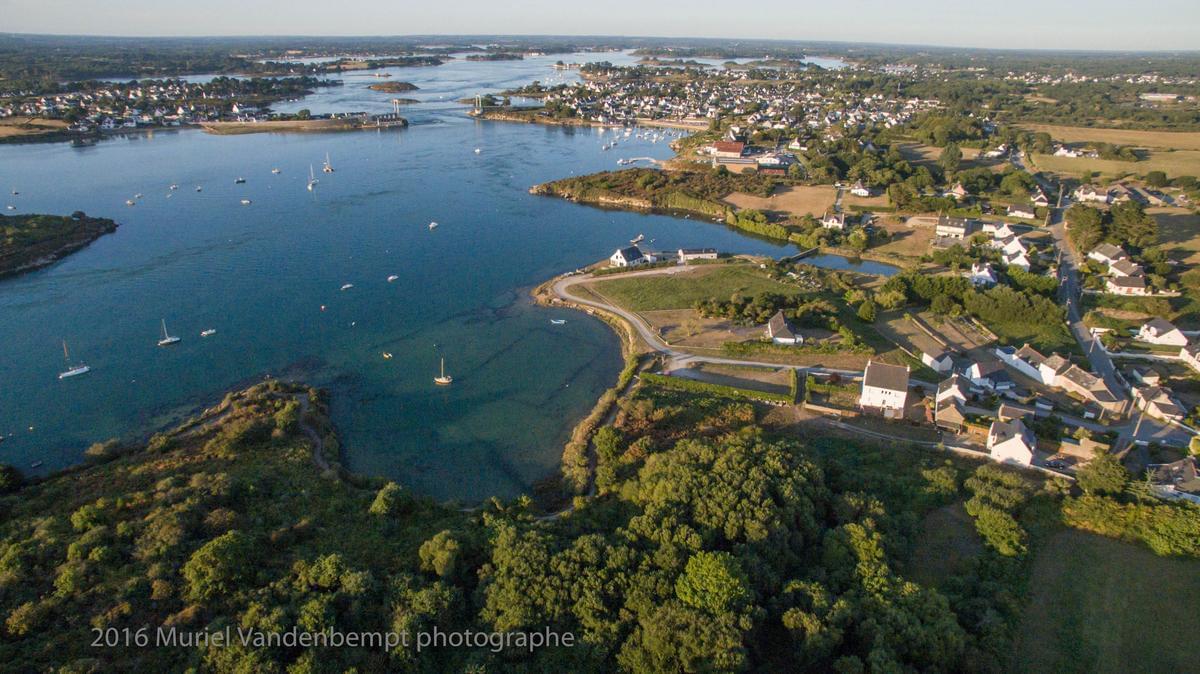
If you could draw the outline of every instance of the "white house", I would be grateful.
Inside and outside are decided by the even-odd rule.
[[[851,187],[850,191],[852,195],[862,197],[871,197],[871,190],[860,181],[856,181],[854,185]]]
[[[1040,186],[1035,188],[1030,197],[1030,201],[1034,206],[1043,207],[1048,207],[1051,201]]]
[[[1127,255],[1123,249],[1114,245],[1105,243],[1097,246],[1087,254],[1087,258],[1101,263],[1106,265],[1110,265],[1122,259],[1127,259]]]
[[[1010,267],[1015,267],[1027,272],[1031,269],[1031,263],[1025,252],[1006,253],[1004,255],[1005,264]]]
[[[966,376],[975,385],[988,390],[997,391],[1005,391],[1014,388],[1014,383],[1000,362],[993,361],[988,363],[974,362],[966,372]]]
[[[1132,276],[1130,277],[1109,277],[1105,279],[1106,293],[1131,296],[1145,296],[1151,294],[1145,283],[1144,277],[1140,276]]]
[[[1076,189],[1073,194],[1076,201],[1081,202],[1090,202],[1109,203],[1111,196],[1108,190],[1089,185],[1085,185]]]
[[[1124,277],[1143,276],[1144,272],[1141,266],[1133,262],[1127,258],[1122,258],[1108,265],[1108,275],[1116,277]]]
[[[1200,505],[1200,468],[1196,457],[1186,457],[1178,461],[1167,464],[1154,464],[1147,466],[1151,473],[1152,488],[1159,496],[1169,499],[1184,499]]]
[[[909,371],[908,366],[897,366],[869,360],[863,378],[859,404],[865,410],[878,411],[888,418],[903,418],[908,391]]]
[[[944,351],[932,352],[922,352],[921,362],[936,372],[943,373],[949,372],[953,369],[954,363],[950,354]]]
[[[629,247],[618,249],[610,258],[610,265],[614,267],[626,267],[643,265],[652,263],[656,261],[654,256],[643,252],[636,246],[629,246]]]
[[[1153,344],[1184,347],[1188,342],[1186,335],[1171,323],[1160,317],[1155,317],[1143,324],[1139,330],[1137,338],[1142,341]]]
[[[1007,207],[1007,216],[1026,219],[1036,219],[1036,211],[1032,206],[1016,205]]]
[[[1133,397],[1136,407],[1145,411],[1147,415],[1162,420],[1177,421],[1183,419],[1187,412],[1172,399],[1168,389],[1157,386],[1144,386],[1133,388]]]
[[[935,398],[935,403],[940,403],[947,400],[953,399],[965,404],[969,397],[969,384],[965,378],[958,374],[953,375],[939,383],[938,389]]]
[[[690,261],[697,260],[715,260],[719,257],[716,249],[712,248],[686,249],[681,248],[677,250],[678,263],[685,264]]]
[[[794,333],[791,327],[788,323],[782,311],[777,311],[771,318],[768,323],[765,332],[766,337],[770,339],[776,344],[797,345],[803,343],[803,337]]]
[[[938,220],[935,229],[935,235],[940,238],[964,239],[971,235],[976,230],[976,225],[975,221],[964,218],[954,218],[943,215]]]
[[[952,188],[943,194],[943,196],[952,198],[956,201],[959,201],[969,196],[969,192],[960,182],[955,184]]]
[[[1182,348],[1179,355],[1180,359],[1194,370],[1200,372],[1200,345],[1189,345]]]
[[[826,212],[821,219],[822,226],[827,229],[842,230],[846,229],[846,218],[845,213],[839,213],[831,214]]]
[[[987,438],[987,446],[992,459],[1001,463],[1025,466],[1032,464],[1036,440],[1033,434],[1020,419],[1012,419],[1007,421],[994,421],[990,427]]]
[[[975,286],[991,286],[997,284],[997,279],[990,264],[986,262],[981,263],[977,262],[972,264],[971,270],[964,274]]]

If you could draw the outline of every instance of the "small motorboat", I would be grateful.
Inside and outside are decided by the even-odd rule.
[[[475,148],[474,151],[475,154],[480,154],[481,152],[481,148]]]
[[[247,180],[243,177],[236,177],[234,183],[237,184],[244,184]]]
[[[196,186],[195,190],[196,192],[200,192],[202,191],[202,187],[200,186]]]
[[[562,325],[566,323],[566,319],[552,319],[551,318],[550,323],[554,325]]]
[[[272,174],[280,174],[281,172],[282,171],[278,168],[272,168],[271,171]]]
[[[169,187],[169,189],[173,191],[178,189],[178,184],[172,183]]]
[[[340,291],[345,291],[354,287],[355,286],[351,283],[347,283],[340,287]]]
[[[7,205],[6,208],[8,210],[16,210],[16,207],[13,205]]]
[[[388,352],[384,351],[386,352],[382,352],[382,357],[385,359],[392,359],[393,355],[392,353]]]
[[[135,202],[131,199],[127,199],[125,203],[126,203],[127,206],[134,206]]]
[[[211,328],[203,330],[200,334],[201,337],[208,337],[216,334],[216,330]]]
[[[397,275],[389,275],[387,278],[387,282],[391,283],[398,279],[400,277]]]
[[[241,199],[240,202],[243,205],[251,205],[252,201],[249,199]]]
[[[142,193],[138,193],[134,195],[134,199],[139,199],[143,198],[143,194]]]
[[[433,230],[439,226],[437,222],[435,221],[431,221],[428,226],[428,230]]]

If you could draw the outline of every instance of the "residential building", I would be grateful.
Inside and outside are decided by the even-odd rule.
[[[1013,217],[1027,219],[1036,219],[1036,210],[1031,206],[1018,205],[1008,206],[1006,213],[1008,216]]]
[[[653,263],[657,260],[654,256],[643,252],[636,246],[629,246],[629,247],[618,249],[610,258],[610,265],[614,267],[625,267],[636,266]]]
[[[1152,344],[1184,347],[1189,341],[1186,335],[1170,322],[1160,317],[1155,317],[1144,323],[1139,330],[1137,338],[1142,341]]]
[[[1106,265],[1110,265],[1119,260],[1128,258],[1128,256],[1122,248],[1108,243],[1104,243],[1097,246],[1087,254],[1087,258],[1101,263]]]
[[[1147,467],[1151,473],[1150,477],[1153,490],[1160,496],[1167,499],[1181,499],[1200,504],[1200,468],[1197,457],[1189,456],[1178,461],[1166,464],[1153,464]]]
[[[1108,265],[1108,275],[1115,277],[1126,277],[1143,276],[1144,272],[1141,266],[1133,262],[1127,258],[1122,258]]]
[[[716,260],[718,257],[718,251],[714,248],[694,248],[686,249],[680,248],[677,252],[678,261],[682,264],[695,260]]]
[[[964,275],[976,286],[992,286],[997,283],[997,279],[990,264],[986,262],[977,262],[972,264],[971,270]]]
[[[935,235],[940,238],[965,239],[975,232],[977,228],[977,223],[973,220],[962,218],[954,218],[943,215],[938,218],[935,230]]]
[[[844,212],[831,214],[827,212],[822,217],[820,221],[823,227],[827,229],[839,230],[840,231],[845,229],[847,225],[846,216]]]
[[[866,410],[879,412],[889,418],[903,418],[908,391],[909,367],[892,365],[869,360],[863,378],[859,402],[860,406]]]
[[[1200,373],[1200,345],[1189,345],[1182,348],[1179,354],[1180,359],[1194,370]]]
[[[1011,390],[1015,385],[1011,378],[1005,370],[1001,362],[993,361],[986,363],[976,362],[971,364],[966,373],[967,378],[975,385],[987,390],[999,392]]]
[[[1106,291],[1111,294],[1131,296],[1146,296],[1151,294],[1150,289],[1146,286],[1144,277],[1140,276],[1132,276],[1130,277],[1110,277],[1106,278],[1105,283]]]
[[[1177,421],[1183,419],[1187,412],[1171,398],[1169,389],[1157,386],[1134,387],[1133,392],[1134,402],[1138,409],[1145,411],[1148,416],[1166,421]]]
[[[939,373],[951,372],[954,366],[954,362],[950,354],[944,351],[933,352],[923,352],[921,357],[922,363]]]
[[[781,309],[775,313],[768,322],[765,332],[766,337],[770,339],[776,344],[797,345],[803,343],[803,337],[795,333],[788,322]]]
[[[992,459],[1001,463],[1025,466],[1032,465],[1036,440],[1033,434],[1019,418],[1006,421],[996,421],[992,423],[987,436],[987,446]]]
[[[870,188],[863,184],[862,181],[856,181],[854,185],[850,188],[850,193],[855,196],[864,197],[871,197],[871,192]]]
[[[1090,185],[1085,185],[1076,189],[1073,194],[1076,201],[1081,202],[1088,202],[1109,203],[1111,196],[1109,190]]]

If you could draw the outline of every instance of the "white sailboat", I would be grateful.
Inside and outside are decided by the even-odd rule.
[[[438,227],[438,223],[435,221],[431,221],[428,226],[428,230],[432,230]]]
[[[444,362],[444,356],[441,360],[441,371],[440,376],[434,378],[435,384],[444,386],[449,385],[453,382],[453,378],[445,373]]]
[[[181,338],[177,336],[171,336],[168,332],[165,323],[165,319],[162,319],[162,338],[158,340],[157,345],[160,346],[167,346],[176,344],[180,342]]]
[[[90,371],[90,367],[82,362],[76,365],[71,365],[68,347],[66,341],[63,341],[64,358],[68,365],[68,369],[59,373],[58,378],[60,380],[84,374]]]
[[[200,332],[200,337],[208,337],[217,333],[216,329],[209,328],[211,329],[206,329]]]
[[[323,167],[323,172],[328,173],[333,173],[334,169],[331,164],[329,154],[327,152],[325,161]]]
[[[308,181],[307,186],[308,191],[313,191],[315,186],[319,182],[315,177],[315,173],[311,164],[310,165],[310,177]]]

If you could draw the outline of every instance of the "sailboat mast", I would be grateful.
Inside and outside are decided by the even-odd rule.
[[[64,360],[69,361],[69,353],[67,343],[65,339],[63,341]]]
[[[444,357],[441,358],[441,363],[440,374],[443,379],[445,377],[444,366]]]

